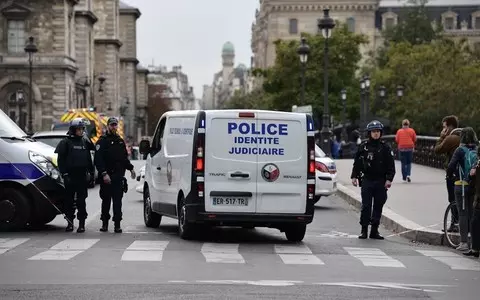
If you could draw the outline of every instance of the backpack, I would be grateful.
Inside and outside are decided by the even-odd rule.
[[[471,149],[467,147],[463,146],[461,146],[465,153],[462,163],[460,165],[459,172],[461,181],[462,180],[469,181],[470,177],[470,171],[476,164],[478,159],[477,154],[477,149]]]

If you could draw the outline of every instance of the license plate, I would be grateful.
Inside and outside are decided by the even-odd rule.
[[[248,198],[228,197],[212,197],[212,204],[215,206],[219,205],[232,206],[248,206]]]

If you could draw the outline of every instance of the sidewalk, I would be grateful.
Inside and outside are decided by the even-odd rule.
[[[406,238],[417,241],[437,245],[443,245],[443,233],[442,233],[444,213],[448,203],[445,181],[445,174],[443,170],[423,166],[414,164],[412,167],[412,183],[407,183],[402,181],[400,162],[396,161],[396,173],[393,184],[388,193],[388,198],[383,211],[382,223],[386,228],[395,232]],[[360,188],[352,186],[350,178],[353,162],[350,158],[343,160],[336,160],[339,182],[338,193],[340,197],[359,209],[361,205]]]

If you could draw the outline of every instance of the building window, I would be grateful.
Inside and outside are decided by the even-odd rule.
[[[355,32],[355,19],[352,17],[351,17],[347,19],[347,26],[349,31],[351,32]]]
[[[444,20],[444,28],[447,30],[453,30],[454,28],[454,18],[452,17],[446,17]]]
[[[24,53],[25,41],[26,41],[25,36],[25,20],[8,20],[8,53]]]
[[[394,18],[390,17],[385,20],[386,29],[390,29],[394,27],[395,26],[395,22]]]
[[[296,19],[290,19],[289,22],[289,33],[292,34],[297,34],[298,32],[298,20]]]
[[[480,17],[475,17],[474,23],[475,25],[474,24],[474,29],[480,29]]]

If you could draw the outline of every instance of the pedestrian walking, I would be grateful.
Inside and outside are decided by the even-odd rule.
[[[398,154],[401,162],[401,166],[402,176],[403,181],[411,182],[411,170],[413,159],[413,153],[415,145],[417,138],[416,133],[414,129],[410,127],[410,120],[406,119],[402,121],[402,127],[396,132],[395,140],[397,144]]]
[[[360,144],[356,153],[351,176],[353,186],[359,185],[361,188],[362,206],[360,219],[361,231],[360,239],[366,239],[368,234],[368,226],[371,225],[370,239],[377,239],[382,240],[385,238],[380,235],[378,229],[382,213],[383,207],[387,199],[387,191],[391,186],[396,172],[393,152],[388,144],[381,140],[384,127],[381,122],[374,120],[369,123],[366,128],[368,139]]]
[[[94,150],[93,144],[88,141],[84,136],[85,124],[81,118],[76,118],[71,121],[69,127],[68,136],[61,140],[57,146],[55,151],[58,155],[58,167],[63,179],[67,195],[64,203],[65,207],[65,214],[68,223],[66,229],[68,233],[74,230],[73,222],[75,217],[75,202],[78,211],[77,218],[79,221],[77,232],[81,233],[85,231],[85,221],[88,215],[86,209],[86,199],[88,196],[88,186],[94,175],[94,168],[90,151]]]
[[[458,119],[455,115],[450,115],[442,118],[442,126],[443,128],[440,134],[440,136],[435,146],[434,151],[437,154],[446,154],[446,158],[444,164],[445,171],[446,170],[454,152],[460,144],[460,134],[461,130],[458,126]],[[454,187],[455,187],[453,179],[449,179],[447,175],[445,177],[449,203],[454,203],[455,199]],[[450,226],[447,232],[453,232],[457,230],[455,225],[458,221],[458,212],[456,206],[452,206],[452,218]]]
[[[108,231],[108,223],[110,219],[110,206],[113,201],[113,211],[114,231],[121,234],[122,230],[120,224],[123,217],[122,212],[122,201],[123,195],[126,185],[125,171],[129,170],[131,174],[131,178],[135,179],[135,174],[134,167],[129,160],[125,141],[118,135],[117,131],[119,120],[114,117],[110,117],[107,122],[107,130],[106,134],[101,136],[95,147],[95,164],[99,175],[102,179],[100,185],[100,197],[102,200],[101,214],[102,226],[100,231],[104,232]]]
[[[470,225],[472,214],[474,192],[470,187],[470,173],[472,169],[476,164],[478,159],[477,156],[478,140],[475,131],[470,127],[466,127],[461,130],[460,145],[454,152],[447,169],[447,177],[454,179],[454,186],[455,199],[458,213],[460,237],[460,244],[456,250],[463,251],[469,250],[468,240],[468,236],[470,229]]]
[[[477,159],[477,163],[470,173],[472,180],[469,182],[474,185],[469,187],[475,191],[474,199],[472,207],[472,218],[470,226],[471,236],[471,248],[469,251],[462,253],[466,256],[470,256],[478,258],[480,257],[480,195],[480,176],[476,176],[480,173],[480,160]],[[477,153],[477,158],[480,157],[480,148],[478,148]]]

